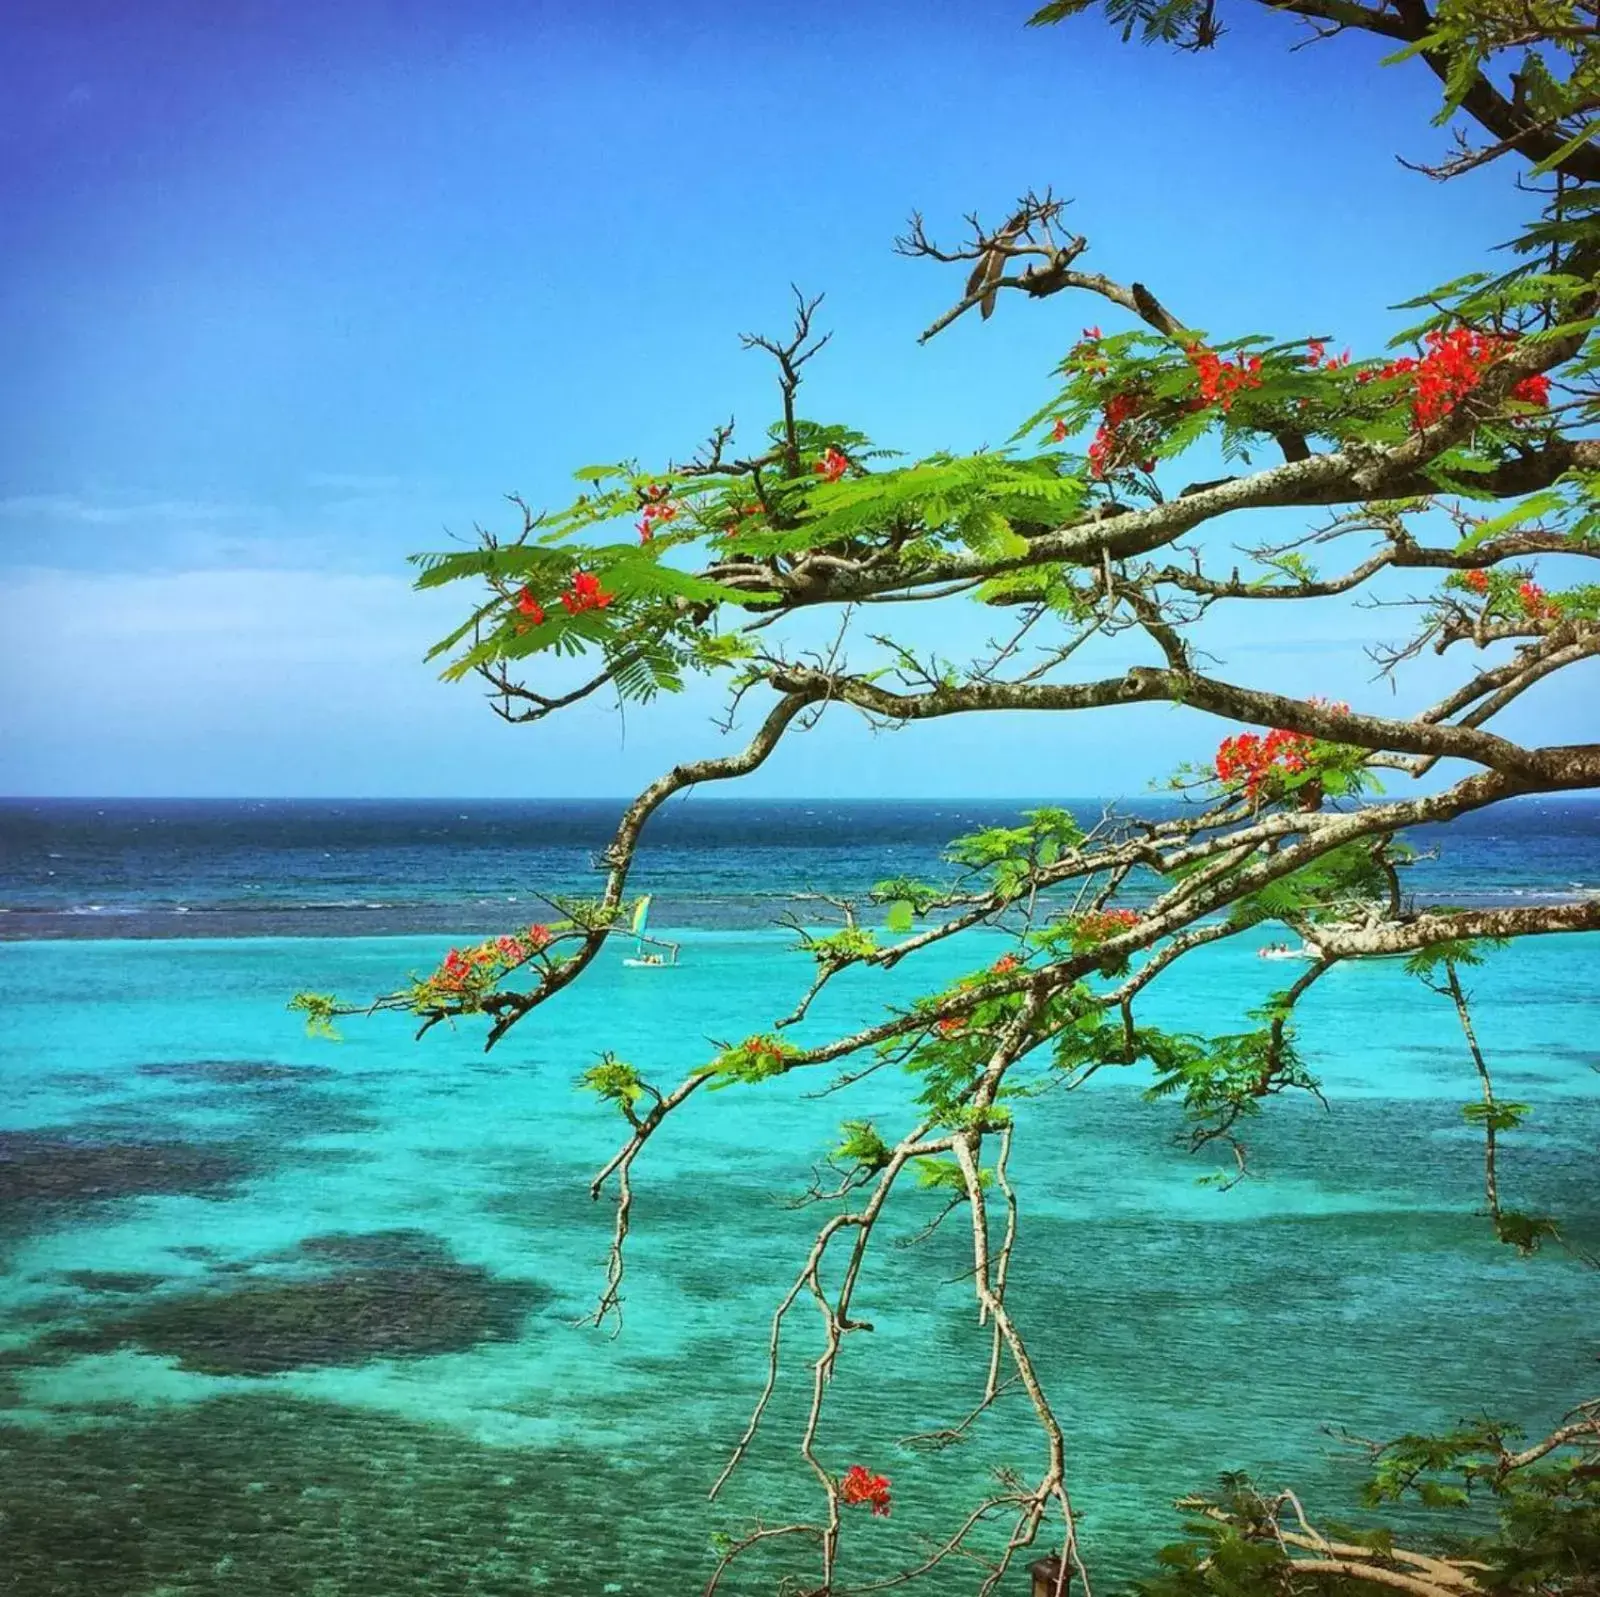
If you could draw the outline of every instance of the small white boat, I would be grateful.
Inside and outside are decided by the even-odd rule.
[[[1291,948],[1284,946],[1263,948],[1257,951],[1260,958],[1271,960],[1314,960],[1321,957],[1321,951],[1314,945],[1306,944],[1299,948]]]

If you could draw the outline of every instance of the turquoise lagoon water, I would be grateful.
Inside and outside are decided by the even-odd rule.
[[[680,969],[628,970],[620,949],[486,1056],[472,1027],[414,1040],[398,1016],[347,1023],[341,1043],[309,1039],[283,1003],[299,987],[367,994],[435,961],[447,943],[434,936],[10,942],[0,946],[8,1009],[0,1090],[0,1593],[97,1597],[696,1592],[709,1574],[711,1533],[807,1510],[811,1495],[794,1444],[815,1330],[803,1311],[792,1324],[788,1376],[748,1465],[717,1504],[705,1497],[760,1388],[767,1317],[803,1256],[820,1214],[789,1206],[846,1115],[905,1122],[907,1083],[883,1073],[834,1098],[797,1078],[698,1096],[640,1160],[624,1329],[616,1338],[575,1324],[599,1291],[611,1216],[586,1186],[619,1137],[615,1116],[571,1085],[601,1048],[613,1048],[662,1084],[790,1007],[807,974],[782,932],[737,927],[686,931]],[[1256,1176],[1226,1193],[1195,1184],[1208,1166],[1178,1148],[1176,1111],[1142,1102],[1128,1073],[1023,1106],[1013,1164],[1024,1206],[1013,1300],[1069,1435],[1072,1481],[1098,1590],[1116,1590],[1177,1527],[1170,1500],[1235,1467],[1345,1512],[1360,1465],[1322,1426],[1375,1435],[1448,1423],[1483,1406],[1539,1426],[1594,1389],[1596,1279],[1556,1248],[1528,1261],[1493,1243],[1480,1216],[1481,1149],[1458,1115],[1476,1088],[1449,1007],[1385,965],[1335,971],[1304,1003],[1304,1040],[1330,1103],[1275,1101],[1250,1138]],[[883,1575],[954,1524],[1000,1464],[1033,1470],[1040,1453],[1024,1399],[1008,1394],[963,1445],[929,1454],[896,1439],[960,1420],[977,1399],[987,1345],[963,1278],[970,1244],[956,1224],[914,1243],[938,1200],[908,1191],[876,1245],[857,1305],[876,1330],[848,1339],[818,1447],[832,1467],[861,1462],[893,1478],[893,1518],[848,1521],[846,1577]],[[1569,938],[1508,951],[1476,977],[1480,1029],[1502,1094],[1534,1105],[1531,1129],[1506,1139],[1501,1187],[1508,1203],[1559,1215],[1577,1241],[1600,1238],[1593,1174],[1600,1129],[1600,938]],[[1150,1007],[1169,1024],[1225,1030],[1291,969],[1258,961],[1251,945],[1206,951]],[[998,942],[906,972],[861,973],[824,994],[807,1031],[829,1032],[991,956]],[[729,1591],[771,1592],[782,1564],[753,1561]],[[953,1566],[922,1589],[971,1591],[973,1568]]]

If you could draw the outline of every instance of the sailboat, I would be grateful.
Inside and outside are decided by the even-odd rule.
[[[661,968],[678,963],[680,945],[646,935],[651,897],[645,894],[637,903],[632,919],[631,931],[636,940],[634,955],[623,960],[624,965],[637,968]],[[666,950],[665,954],[657,952],[646,953],[647,944],[650,949]]]

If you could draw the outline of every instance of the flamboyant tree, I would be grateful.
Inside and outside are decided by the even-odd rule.
[[[1406,827],[1448,821],[1522,795],[1600,788],[1600,744],[1526,746],[1496,728],[1504,709],[1600,651],[1600,585],[1558,585],[1548,557],[1600,557],[1600,221],[1600,10],[1589,0],[1280,0],[1319,34],[1373,33],[1440,79],[1455,146],[1425,173],[1438,180],[1502,162],[1528,194],[1528,221],[1501,260],[1411,301],[1417,320],[1383,352],[1333,352],[1324,328],[1267,336],[1206,328],[1203,307],[1169,308],[1151,287],[1094,273],[1050,192],[1027,192],[1004,224],[943,246],[914,217],[900,251],[964,269],[965,289],[924,340],[969,313],[1076,295],[1124,317],[1123,331],[1085,330],[1057,366],[1058,390],[1004,448],[897,463],[852,429],[805,420],[798,405],[804,368],[825,343],[803,298],[789,336],[746,339],[777,362],[781,418],[751,446],[726,425],[685,462],[586,467],[572,505],[538,514],[468,550],[418,557],[421,587],[475,583],[478,602],[438,649],[452,678],[480,678],[507,722],[532,722],[603,693],[646,702],[697,674],[719,679],[760,724],[741,749],[674,767],[629,805],[604,856],[598,896],[558,902],[550,922],[453,953],[437,971],[360,1009],[411,1010],[423,1023],[481,1016],[490,1046],[583,974],[628,919],[630,872],[651,815],[675,793],[744,776],[824,712],[893,726],[958,715],[1175,703],[1223,722],[1214,760],[1173,778],[1187,802],[1146,816],[1114,808],[1090,826],[1055,808],[953,842],[950,879],[866,885],[833,931],[800,930],[812,970],[791,1011],[667,1087],[606,1053],[583,1080],[619,1111],[622,1146],[593,1184],[616,1197],[614,1242],[594,1321],[618,1318],[636,1164],[676,1109],[700,1089],[838,1068],[845,1081],[892,1063],[917,1078],[915,1124],[845,1123],[825,1219],[774,1318],[768,1382],[718,1486],[747,1454],[774,1390],[786,1317],[814,1310],[822,1332],[800,1452],[818,1486],[818,1513],[806,1522],[756,1526],[727,1545],[707,1591],[747,1548],[785,1541],[807,1591],[838,1593],[837,1555],[848,1510],[889,1511],[890,1482],[860,1465],[834,1469],[813,1447],[831,1373],[845,1354],[880,1218],[907,1184],[936,1184],[971,1221],[974,1293],[986,1327],[978,1413],[1011,1381],[1027,1391],[1043,1450],[1033,1479],[1003,1481],[925,1562],[971,1555],[986,1593],[1043,1533],[1084,1579],[1066,1473],[1067,1443],[1006,1292],[1020,1203],[1006,1165],[1034,1094],[1140,1061],[1186,1106],[1193,1145],[1222,1144],[1245,1166],[1241,1128],[1274,1094],[1317,1087],[1296,1045],[1296,1005],[1336,965],[1394,954],[1455,1005],[1479,1087],[1487,1214],[1499,1237],[1525,1252],[1562,1239],[1558,1222],[1501,1202],[1496,1142],[1523,1110],[1497,1098],[1459,975],[1493,941],[1600,929],[1600,899],[1491,908],[1418,907],[1403,887]],[[1577,1393],[1566,1425],[1528,1446],[1499,1424],[1374,1446],[1376,1498],[1499,1499],[1500,1522],[1464,1552],[1412,1551],[1385,1535],[1329,1537],[1294,1497],[1227,1477],[1220,1495],[1190,1500],[1192,1537],[1157,1584],[1166,1591],[1595,1592],[1600,1558],[1600,1406]],[[1215,668],[1193,639],[1211,611],[1355,593],[1389,570],[1415,573],[1414,625],[1381,661],[1391,674],[1425,651],[1459,663],[1459,685],[1415,715],[1384,714],[1253,686]],[[1142,1018],[1146,990],[1180,978],[1186,955],[1267,922],[1301,935],[1313,957],[1245,1032],[1211,1038],[1165,1031]],[[897,967],[980,926],[1008,933],[1011,952],[850,1034],[802,1048],[785,1036],[827,982],[851,967]],[[872,607],[912,600],[991,607],[1005,631],[979,658],[952,661],[880,635]],[[1223,33],[1214,0],[1108,0],[1124,35],[1203,49]],[[1189,536],[1263,506],[1307,513],[1298,534],[1221,568]],[[1143,643],[1149,662],[1100,678],[1074,670],[1081,644],[1114,633]],[[820,609],[838,617],[834,643],[819,653],[785,641],[785,622]],[[1220,449],[1228,474],[1186,481],[1184,457]],[[319,1026],[356,1008],[304,994],[294,1002]],[[1089,0],[1057,0],[1033,21],[1058,22]]]

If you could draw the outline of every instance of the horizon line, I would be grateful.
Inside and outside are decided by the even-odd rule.
[[[619,795],[216,795],[168,794],[158,795],[0,794],[0,806],[53,803],[92,804],[580,804],[628,805],[638,800],[638,793]],[[921,796],[866,795],[739,795],[722,792],[701,792],[691,787],[662,801],[666,804],[692,796],[704,803],[740,803],[753,805],[904,804],[1015,804],[1062,805],[1074,803],[1117,803],[1181,797],[1177,792],[1157,790],[1140,793],[1104,794],[925,795]],[[1499,803],[1528,799],[1556,798],[1577,802],[1600,802],[1600,789],[1511,794]]]
[[[224,795],[164,794],[158,795],[0,794],[0,804],[51,803],[418,803],[633,803],[640,796],[636,792],[627,794],[547,795],[280,795],[238,794]],[[718,792],[698,793],[692,786],[662,802],[694,794],[709,802],[784,803],[880,803],[931,802],[958,803],[1066,802],[1060,797],[1033,795],[940,795],[899,798],[888,795],[831,796],[802,794],[790,797],[768,795],[740,796]],[[1112,795],[1073,794],[1069,799],[1103,802]],[[1117,795],[1122,798],[1155,795]]]

